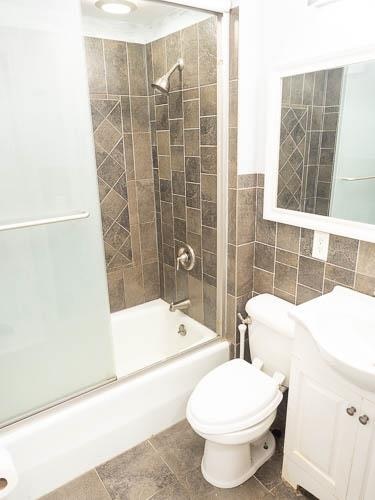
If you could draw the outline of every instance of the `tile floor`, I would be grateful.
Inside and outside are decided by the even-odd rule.
[[[277,450],[272,459],[259,469],[255,476],[239,487],[228,490],[215,488],[204,480],[200,470],[200,463],[203,452],[204,440],[195,434],[185,420],[105,463],[93,470],[45,496],[42,500],[160,500],[215,499],[252,500],[291,499],[298,498],[302,500],[310,497],[295,492],[284,483],[281,478],[283,437],[277,439]],[[280,428],[283,424],[283,412],[279,411],[279,418],[275,421],[274,428]]]

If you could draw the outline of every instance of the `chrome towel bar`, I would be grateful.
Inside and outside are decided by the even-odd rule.
[[[90,217],[90,213],[86,211],[80,211],[76,212],[62,216],[40,219],[35,219],[0,225],[0,231],[4,231],[38,226],[68,221],[82,219]]]

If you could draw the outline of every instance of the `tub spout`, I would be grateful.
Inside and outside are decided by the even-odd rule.
[[[169,307],[169,311],[174,312],[177,310],[182,310],[187,309],[190,307],[191,303],[190,299],[186,298],[187,299],[179,300],[181,301],[172,302]]]

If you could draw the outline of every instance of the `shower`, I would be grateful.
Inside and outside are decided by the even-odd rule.
[[[182,71],[184,67],[184,63],[182,58],[179,58],[175,64],[169,71],[159,78],[154,82],[151,85],[153,88],[159,90],[159,92],[166,94],[168,94],[170,89],[170,78],[174,71],[178,68],[180,72]]]

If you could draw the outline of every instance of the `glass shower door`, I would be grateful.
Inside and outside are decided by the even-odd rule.
[[[0,273],[0,426],[115,377],[100,221],[95,165],[80,22],[79,0],[0,0]]]

